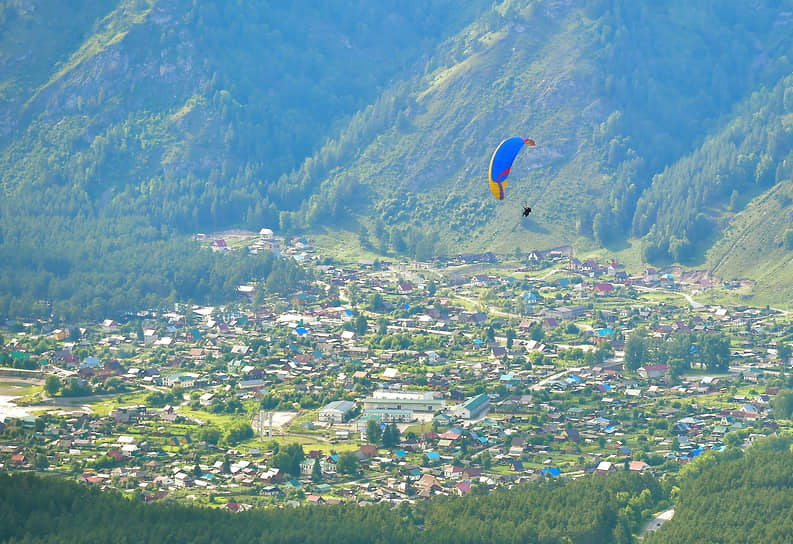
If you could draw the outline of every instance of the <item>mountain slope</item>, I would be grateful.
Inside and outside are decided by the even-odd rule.
[[[34,1],[3,4],[0,21],[0,168],[4,198],[0,204],[0,310],[12,313],[40,301],[64,302],[61,315],[131,309],[145,292],[204,300],[233,290],[231,277],[214,274],[200,286],[173,279],[189,277],[182,262],[159,262],[182,249],[189,233],[235,227],[273,227],[283,232],[353,230],[379,251],[424,257],[487,249],[508,252],[570,243],[581,249],[618,248],[632,237],[640,238],[646,262],[708,263],[719,275],[746,270],[763,278],[788,255],[781,223],[757,226],[790,210],[786,187],[789,149],[785,78],[793,69],[793,0],[724,4],[704,0],[639,3],[630,0],[457,2],[438,0],[411,5],[390,1],[268,3],[171,0],[120,0],[102,7],[85,5],[77,16]],[[534,137],[539,145],[518,155],[502,203],[490,196],[485,175],[491,152],[502,139],[515,135]],[[191,270],[218,270],[217,257],[199,254]],[[732,237],[762,231],[770,236],[731,244]],[[535,209],[527,220],[519,215],[526,203]],[[117,279],[121,269],[132,279]]]
[[[180,237],[199,231],[239,226],[254,228],[279,225],[279,210],[297,206],[294,193],[275,183],[322,143],[357,110],[374,100],[380,91],[428,48],[475,17],[480,4],[472,1],[461,7],[447,0],[405,6],[397,2],[312,2],[282,3],[155,1],[121,0],[101,11],[95,9],[75,18],[35,2],[4,4],[1,22],[4,103],[0,107],[0,166],[4,196],[0,208],[2,310],[13,313],[40,300],[69,301],[67,315],[86,307],[85,300],[102,300],[100,313],[137,305],[125,280],[106,281],[126,268],[137,278],[158,270],[159,292],[198,299],[227,296],[229,280],[217,278],[201,289],[172,280],[184,274],[184,263],[161,264],[150,260],[185,244]],[[148,283],[131,291],[150,292]],[[97,271],[102,281],[86,281]]]
[[[660,182],[651,189],[653,177],[687,158],[755,88],[774,83],[791,68],[784,49],[791,47],[789,16],[778,16],[778,4],[764,3],[726,8],[708,3],[666,3],[662,5],[591,2],[584,9],[564,2],[531,3],[504,2],[438,48],[433,55],[435,69],[404,86],[397,100],[404,106],[393,115],[393,125],[325,179],[305,167],[294,175],[292,183],[325,187],[310,205],[301,209],[309,224],[327,218],[328,201],[334,221],[345,210],[369,217],[380,246],[398,247],[390,241],[392,233],[440,232],[440,238],[430,252],[451,254],[463,250],[488,248],[511,251],[515,246],[548,247],[565,241],[581,246],[616,243],[630,235],[649,236],[647,259],[659,261],[673,257],[687,262],[703,250],[694,240],[672,255],[668,242],[697,227],[696,219],[707,204],[701,200],[683,209],[662,204],[669,198],[668,185]],[[504,136],[531,135],[540,145],[519,155],[508,184],[506,202],[493,202],[486,187],[486,169],[491,151]],[[518,212],[526,201],[536,208],[529,221],[521,221]],[[656,222],[671,225],[660,236],[649,230]],[[676,190],[683,195],[688,188],[683,180]],[[652,244],[660,239],[664,246],[653,251]],[[735,179],[727,185],[743,190]]]

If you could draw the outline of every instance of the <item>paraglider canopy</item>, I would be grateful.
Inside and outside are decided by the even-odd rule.
[[[504,188],[512,165],[518,153],[525,145],[534,146],[535,142],[532,138],[512,137],[501,142],[494,152],[491,158],[489,172],[489,186],[493,195],[500,200],[504,200]]]

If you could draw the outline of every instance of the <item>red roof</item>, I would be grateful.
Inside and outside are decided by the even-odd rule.
[[[469,483],[465,481],[463,481],[456,483],[455,486],[462,494],[466,494],[470,492],[471,491],[471,487]]]

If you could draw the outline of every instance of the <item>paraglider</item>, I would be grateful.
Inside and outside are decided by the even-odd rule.
[[[491,158],[489,172],[489,186],[492,193],[498,200],[504,200],[506,181],[511,169],[513,162],[524,145],[535,146],[534,140],[530,138],[512,137],[501,142],[494,152]],[[531,207],[525,206],[523,212],[523,216],[527,218],[531,211]]]
[[[500,200],[504,200],[504,187],[512,165],[518,153],[525,145],[534,146],[535,142],[531,138],[513,137],[505,140],[497,147],[493,154],[490,162],[489,177],[489,183],[492,194]]]

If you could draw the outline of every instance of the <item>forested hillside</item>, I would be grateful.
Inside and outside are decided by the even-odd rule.
[[[472,246],[512,250],[515,246],[544,247],[585,238],[599,245],[617,244],[630,236],[647,237],[644,254],[648,262],[697,261],[725,223],[719,212],[713,213],[722,192],[741,194],[733,203],[745,205],[758,194],[755,170],[734,171],[715,179],[713,171],[724,172],[739,159],[733,144],[703,158],[700,146],[719,137],[731,119],[746,116],[756,128],[764,126],[751,105],[767,98],[767,86],[787,87],[782,77],[790,73],[790,19],[773,3],[725,6],[709,3],[643,3],[619,2],[588,2],[585,9],[561,3],[505,2],[444,45],[434,57],[438,64],[405,95],[408,107],[385,137],[372,142],[349,166],[323,182],[322,202],[343,199],[343,188],[363,184],[381,188],[369,202],[379,243],[389,242],[378,221],[402,231],[411,227],[441,234],[433,250],[441,254]],[[505,202],[490,200],[484,181],[490,152],[504,136],[531,135],[539,145],[521,156],[509,180]],[[732,135],[745,140],[754,165],[766,154],[764,167],[774,169],[790,151],[780,131],[773,156],[750,132]],[[530,220],[521,222],[516,212],[526,201],[536,208]],[[783,113],[771,105],[764,119]],[[310,223],[314,216],[311,205],[303,210]],[[294,180],[311,178],[309,170],[299,173]],[[766,187],[777,179],[763,177]],[[762,96],[752,102],[753,92]]]
[[[790,488],[793,483],[793,455],[790,450],[792,437],[788,435],[779,438],[773,437],[761,440],[743,455],[739,449],[720,454],[710,453],[682,471],[680,489],[673,519],[663,525],[659,531],[649,536],[644,542],[670,544],[695,542],[729,544],[751,542],[778,543],[790,542],[793,531],[793,493]]]
[[[56,315],[67,319],[133,310],[166,297],[199,302],[227,300],[239,279],[252,279],[189,242],[190,234],[234,227],[279,229],[280,211],[300,205],[301,189],[275,183],[325,142],[358,111],[364,109],[408,69],[426,62],[427,51],[472,20],[484,2],[467,2],[464,6],[445,0],[407,4],[396,2],[317,2],[271,3],[161,0],[119,0],[115,2],[58,9],[39,2],[0,2],[0,165],[4,195],[0,210],[0,312],[14,315],[43,312],[52,300]]]
[[[235,280],[213,255],[187,248],[190,234],[232,228],[273,228],[282,233],[350,230],[377,251],[423,257],[486,249],[509,252],[571,243],[580,249],[617,248],[634,237],[651,265],[674,261],[708,267],[727,278],[749,273],[777,291],[788,289],[793,233],[785,224],[791,210],[790,133],[793,2],[634,2],[630,0],[418,2],[223,2],[212,0],[117,0],[103,3],[77,2],[65,8],[32,0],[0,3],[0,170],[4,197],[0,203],[0,313],[37,313],[49,303],[65,318],[130,310],[144,305],[143,294],[202,301],[223,296]],[[504,137],[532,136],[539,145],[519,155],[501,203],[488,194],[485,171],[493,149]],[[202,287],[173,279],[188,276],[185,260],[206,280]],[[536,210],[527,220],[519,217],[525,203]],[[185,250],[192,258],[172,258]]]

